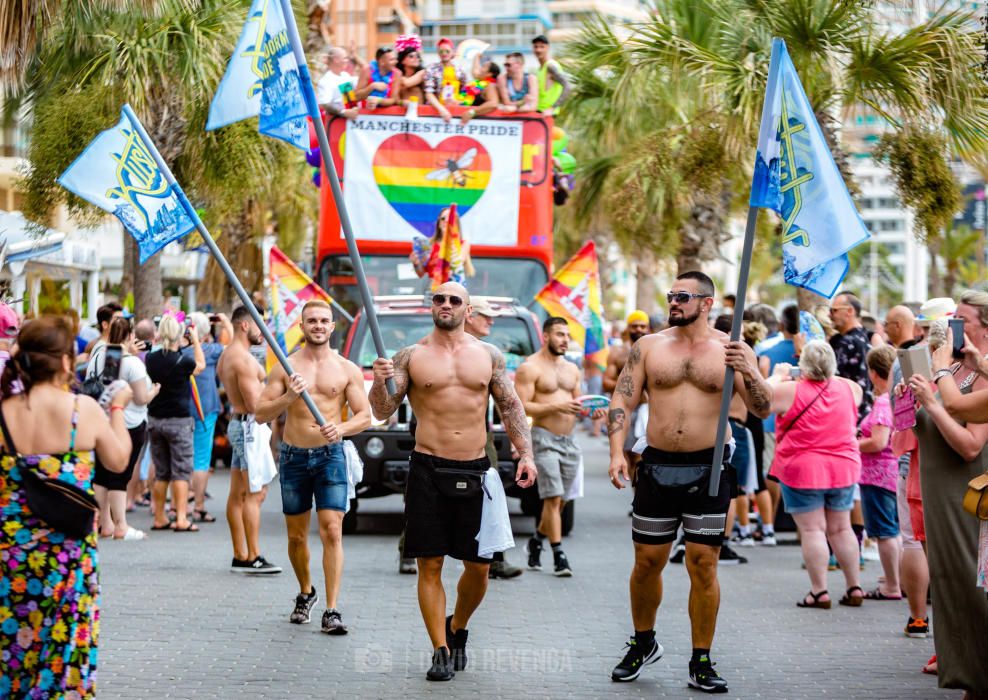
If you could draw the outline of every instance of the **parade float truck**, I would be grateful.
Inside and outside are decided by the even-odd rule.
[[[466,281],[471,296],[484,296],[499,313],[489,340],[503,351],[510,374],[527,355],[541,348],[540,321],[528,307],[550,277],[552,264],[553,189],[551,119],[537,114],[488,115],[460,125],[458,108],[451,108],[453,119],[447,124],[429,107],[420,107],[418,117],[409,120],[403,107],[364,111],[355,119],[331,118],[327,125],[333,157],[365,271],[375,302],[388,356],[431,332],[430,279],[418,277],[410,260],[414,240],[431,239],[440,210],[455,202],[464,239],[469,243],[475,274]],[[327,178],[321,177],[320,222],[317,256],[317,282],[355,318],[352,323],[343,319],[335,342],[343,355],[362,367],[368,388],[372,380],[371,366],[376,355],[361,308],[356,281]],[[346,532],[356,531],[359,500],[403,492],[414,439],[410,432],[412,413],[407,398],[389,421],[375,421],[368,430],[352,438],[364,462],[364,476],[343,526]],[[541,509],[536,488],[520,489],[513,483],[517,461],[493,403],[487,414],[501,473],[508,495],[520,498],[522,511],[536,517]],[[573,527],[573,503],[564,510],[564,533]]]

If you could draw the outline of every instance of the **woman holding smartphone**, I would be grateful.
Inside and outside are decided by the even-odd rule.
[[[130,437],[132,446],[125,470],[121,472],[113,472],[105,468],[97,456],[95,462],[94,492],[100,507],[100,537],[128,540],[144,540],[147,534],[128,525],[126,514],[126,489],[145,444],[147,424],[147,405],[158,393],[160,386],[151,383],[144,364],[138,356],[137,342],[129,319],[118,317],[113,320],[109,330],[107,347],[94,360],[91,372],[98,376],[106,369],[114,374],[112,378],[122,380],[130,386],[133,396],[123,409],[124,421]]]

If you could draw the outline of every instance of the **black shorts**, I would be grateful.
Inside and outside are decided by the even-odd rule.
[[[408,558],[448,556],[459,560],[490,564],[491,559],[478,556],[478,542],[476,537],[480,530],[483,505],[483,492],[477,493],[475,497],[447,497],[440,492],[434,480],[434,469],[438,467],[468,470],[483,474],[491,467],[488,457],[467,461],[450,460],[413,451],[411,455],[405,495],[405,534],[403,556]]]
[[[729,464],[724,464],[721,474],[718,497],[713,498],[708,495],[708,485],[705,481],[694,493],[658,486],[652,478],[649,467],[657,465],[670,466],[711,465],[714,449],[685,453],[667,452],[648,447],[644,452],[637,471],[637,484],[633,501],[632,540],[644,544],[666,544],[675,540],[681,522],[684,527],[686,541],[720,547],[723,539],[726,517],[731,501],[737,494],[737,479],[735,469]]]
[[[131,450],[125,471],[117,473],[106,469],[96,456],[95,461],[95,469],[94,484],[104,487],[109,491],[126,491],[129,482],[133,475],[136,464],[142,453],[147,433],[147,425],[146,421],[136,427],[127,429],[131,440]]]

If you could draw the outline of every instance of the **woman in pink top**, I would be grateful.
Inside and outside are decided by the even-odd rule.
[[[830,344],[814,340],[805,346],[800,356],[798,380],[792,382],[789,364],[779,363],[769,381],[774,390],[772,411],[777,414],[777,448],[770,474],[781,481],[785,508],[793,517],[799,530],[804,560],[812,588],[797,606],[830,609],[831,601],[826,586],[829,541],[845,576],[847,591],[839,601],[841,605],[861,606],[864,593],[859,584],[858,546],[850,521],[855,486],[860,475],[861,462],[857,439],[857,407],[861,400],[861,389],[857,384],[836,376],[836,358]]]
[[[893,419],[889,398],[889,389],[892,367],[896,359],[895,349],[887,345],[870,350],[866,359],[869,378],[874,388],[876,400],[872,410],[859,427],[859,443],[862,465],[861,477],[859,481],[865,526],[869,536],[877,539],[885,581],[865,595],[866,599],[885,600],[901,600],[902,596],[899,584],[899,575],[902,546],[899,527],[896,494],[899,466],[890,444]]]

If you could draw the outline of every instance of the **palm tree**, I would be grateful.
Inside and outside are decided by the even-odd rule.
[[[65,3],[66,11],[49,18],[36,60],[27,68],[21,95],[33,108],[35,124],[29,156],[32,168],[25,180],[27,212],[41,218],[63,200],[79,215],[93,214],[91,207],[57,187],[54,181],[96,133],[115,122],[121,103],[129,102],[193,203],[205,209],[206,224],[223,231],[228,250],[244,253],[250,232],[238,224],[251,197],[264,203],[271,192],[305,189],[305,171],[292,148],[259,135],[254,124],[242,122],[209,134],[203,130],[208,107],[240,31],[250,2],[217,0],[159,0],[149,9],[111,2]],[[136,314],[143,316],[157,314],[163,299],[159,256],[153,256],[144,266],[132,268]],[[130,259],[134,259],[134,242],[125,234]],[[69,6],[88,5],[88,11],[68,12]],[[244,267],[255,269],[254,260]]]

